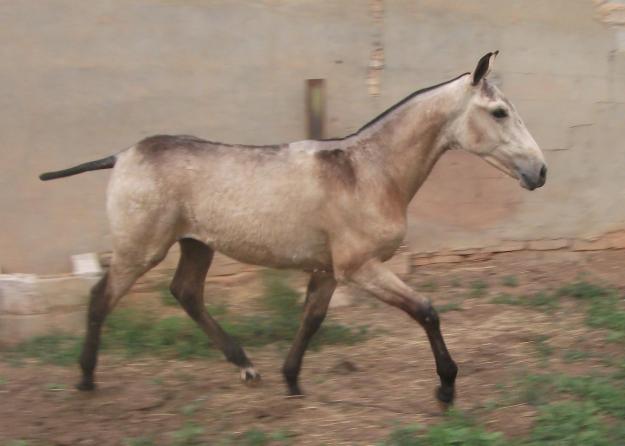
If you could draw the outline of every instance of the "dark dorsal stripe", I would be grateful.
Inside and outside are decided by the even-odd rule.
[[[358,134],[359,133],[387,117],[391,113],[415,97],[453,82],[471,73],[466,72],[452,79],[433,86],[427,87],[414,92],[389,108],[362,126],[355,132],[344,137],[324,139],[320,141],[338,141],[346,139]]]

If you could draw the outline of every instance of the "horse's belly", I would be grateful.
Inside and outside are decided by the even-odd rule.
[[[321,231],[302,230],[291,233],[268,228],[256,227],[249,231],[239,232],[236,236],[212,234],[200,238],[217,251],[240,262],[276,268],[288,268],[308,270],[322,269],[328,271],[331,267],[331,256],[327,240]]]

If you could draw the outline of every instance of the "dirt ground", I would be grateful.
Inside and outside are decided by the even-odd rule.
[[[331,318],[349,326],[367,325],[375,335],[358,344],[327,346],[307,354],[301,378],[306,397],[297,399],[286,398],[280,371],[286,348],[275,345],[247,350],[263,378],[261,385],[249,388],[240,383],[238,371],[220,358],[188,361],[151,357],[129,358],[103,353],[98,370],[98,391],[84,394],[72,388],[78,377],[78,368],[46,365],[32,359],[19,366],[0,360],[0,444],[23,438],[30,445],[139,445],[137,437],[151,438],[152,444],[186,444],[176,432],[200,425],[199,438],[206,444],[217,444],[227,438],[234,439],[251,428],[288,438],[293,445],[330,445],[375,444],[385,439],[397,426],[415,423],[430,424],[441,420],[442,412],[433,395],[438,380],[428,342],[420,327],[401,312],[364,295],[354,305],[331,309]],[[578,373],[605,368],[601,360],[565,363],[561,353],[571,349],[592,351],[600,355],[624,357],[623,343],[606,343],[603,331],[590,329],[584,324],[584,312],[579,303],[569,298],[552,314],[535,308],[491,303],[491,299],[503,291],[519,295],[556,288],[586,274],[592,281],[625,289],[625,251],[579,253],[559,251],[500,254],[487,261],[427,266],[416,269],[409,278],[410,284],[426,293],[439,308],[453,303],[459,307],[441,314],[443,334],[459,369],[456,406],[465,411],[478,413],[486,427],[513,436],[525,434],[531,427],[537,412],[527,403],[510,404],[482,414],[479,409],[513,388],[520,373],[529,370],[548,370]],[[547,364],[537,353],[534,340],[547,338],[554,351]],[[123,305],[138,305],[151,297],[136,291]],[[474,291],[478,282],[486,283],[481,293]],[[511,276],[519,285],[511,288]]]

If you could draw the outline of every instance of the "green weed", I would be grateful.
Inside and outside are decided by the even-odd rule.
[[[570,401],[550,404],[541,408],[534,428],[531,434],[529,444],[533,445],[556,446],[614,446],[613,441],[606,426],[599,417],[597,408],[591,403]]]
[[[557,295],[552,294],[545,292],[540,292],[527,296],[515,296],[508,293],[501,293],[495,297],[490,301],[491,303],[500,304],[524,306],[524,307],[537,308],[543,310],[553,310],[559,306],[559,299]]]
[[[501,284],[504,286],[512,288],[516,287],[520,284],[516,276],[508,275],[504,276],[501,280]]]
[[[442,304],[435,307],[438,313],[441,314],[450,311],[460,311],[462,310],[461,305],[457,302],[449,302],[451,303]]]
[[[25,440],[19,439],[17,440],[11,440],[6,443],[6,446],[28,446],[29,444],[29,442]]]
[[[459,278],[457,277],[453,277],[450,282],[450,286],[454,288],[458,288],[462,286],[462,284]]]
[[[443,422],[425,429],[419,425],[411,425],[396,429],[390,436],[387,441],[381,444],[388,446],[503,446],[507,444],[502,434],[497,432],[491,432],[487,431],[459,412],[452,411]]]
[[[532,341],[534,347],[542,360],[546,362],[553,353],[554,348],[550,346],[547,341],[548,341],[549,337],[545,335],[541,335],[535,337]]]
[[[499,294],[490,300],[490,302],[496,304],[517,305],[521,305],[519,298],[508,293],[499,293]]]
[[[485,296],[487,292],[488,288],[488,284],[482,280],[477,280],[471,282],[471,286],[469,296],[471,298],[479,298]]]
[[[434,292],[438,290],[439,289],[439,285],[438,284],[434,279],[431,279],[427,281],[422,283],[418,286],[418,290],[424,292]]]
[[[580,350],[570,349],[572,350],[566,350],[563,355],[563,360],[568,363],[580,361],[587,359],[591,357],[591,353],[586,351]]]
[[[201,444],[200,438],[204,433],[204,429],[196,423],[192,422],[186,422],[181,429],[178,430],[171,433],[172,440],[172,446],[195,446]]]
[[[589,302],[586,318],[586,324],[594,328],[601,328],[611,330],[607,340],[621,342],[625,341],[625,310],[623,306],[623,300],[618,294],[616,290],[594,284],[584,281],[578,281],[558,289],[558,295],[569,297]]]
[[[35,337],[18,345],[6,351],[6,356],[14,360],[19,363],[20,359],[26,357],[32,357],[37,358],[43,362],[58,365],[67,365],[75,363],[80,352],[81,346],[80,338],[72,335],[54,333],[49,335]]]
[[[174,297],[169,288],[169,284],[166,282],[160,285],[157,289],[160,296],[161,303],[166,306],[172,306],[177,307],[180,305],[175,297]]]
[[[153,446],[155,445],[154,440],[149,437],[131,437],[133,438],[128,438],[124,439],[124,445],[127,446]]]

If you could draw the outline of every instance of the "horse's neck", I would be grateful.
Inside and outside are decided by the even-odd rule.
[[[373,166],[384,169],[386,173],[399,189],[407,205],[423,183],[442,154],[454,144],[449,135],[449,124],[461,109],[463,102],[461,86],[456,81],[432,91],[416,96],[377,122],[369,129],[365,128],[360,136],[363,146],[370,148],[369,153]]]

